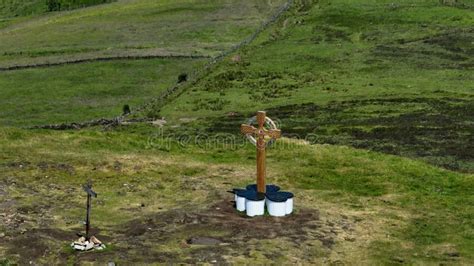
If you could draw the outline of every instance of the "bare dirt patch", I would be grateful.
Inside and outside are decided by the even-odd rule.
[[[264,248],[254,243],[261,243],[267,241],[283,241],[291,250],[307,244],[313,246],[319,247],[326,252],[331,250],[337,241],[338,233],[344,231],[351,231],[350,221],[336,221],[330,222],[320,219],[320,212],[315,209],[300,209],[290,216],[279,218],[267,216],[250,218],[236,211],[231,200],[222,200],[205,209],[195,208],[176,209],[157,213],[150,216],[138,218],[116,228],[111,234],[111,243],[114,249],[101,253],[90,253],[78,256],[81,260],[95,260],[106,261],[119,258],[142,263],[154,262],[165,263],[177,262],[194,263],[198,262],[211,263],[228,263],[228,258],[252,253],[256,250],[269,258],[275,257],[274,250]],[[307,259],[311,258],[311,254],[307,254]]]
[[[0,243],[1,246],[7,246],[7,254],[16,256],[20,265],[31,264],[30,262],[36,262],[50,255],[58,253],[58,243],[64,243],[67,241],[71,241],[73,235],[74,237],[74,232],[65,231],[58,229],[45,228],[43,229],[34,229],[21,233],[17,233],[14,235],[7,235]]]
[[[241,256],[252,256],[258,253],[263,260],[271,260],[283,254],[283,250],[276,250],[275,245],[286,250],[300,252],[302,261],[312,262],[314,250],[318,250],[318,254],[329,254],[336,244],[349,236],[353,239],[353,224],[348,219],[339,217],[335,221],[321,216],[319,210],[307,208],[296,209],[292,215],[280,218],[266,216],[250,218],[236,211],[229,195],[208,207],[195,206],[191,204],[183,208],[164,211],[142,216],[128,222],[93,232],[109,247],[104,251],[75,253],[68,246],[82,228],[63,229],[53,228],[46,224],[40,225],[41,213],[26,207],[17,208],[17,216],[21,218],[27,216],[32,218],[21,222],[19,228],[10,228],[5,236],[0,239],[0,246],[7,248],[5,254],[8,258],[21,264],[53,262],[59,263],[74,262],[100,262],[157,263],[228,263]],[[39,227],[22,226],[32,222]],[[311,247],[302,251],[301,246]]]

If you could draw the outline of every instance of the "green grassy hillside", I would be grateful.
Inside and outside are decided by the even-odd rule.
[[[93,262],[103,264],[112,261],[121,264],[181,262],[258,263],[336,263],[391,264],[395,263],[422,264],[443,263],[474,264],[473,220],[474,200],[471,189],[474,185],[474,176],[442,170],[418,161],[345,147],[328,145],[311,145],[284,140],[268,152],[268,181],[295,193],[296,214],[274,222],[270,217],[248,219],[234,211],[230,202],[233,196],[225,191],[233,187],[243,186],[254,181],[255,147],[248,145],[233,145],[209,141],[206,148],[200,145],[185,145],[150,134],[157,129],[135,126],[119,128],[111,132],[90,131],[68,132],[31,131],[4,128],[0,132],[1,159],[0,172],[0,205],[8,220],[0,226],[6,237],[0,238],[0,255],[10,261],[56,264]],[[93,201],[92,221],[94,230],[111,247],[103,252],[73,253],[68,247],[76,232],[81,231],[85,200],[80,185],[91,177],[99,197]],[[222,242],[216,245],[194,245],[186,242],[193,237],[210,237]]]
[[[0,30],[0,67],[45,65],[58,63],[62,64],[86,60],[135,57],[144,58],[174,55],[181,56],[215,56],[251,35],[283,1],[270,1],[254,3],[247,1],[145,1],[124,1],[68,12],[63,12],[35,17],[14,24]],[[9,71],[0,71],[0,91],[4,96],[0,101],[6,108],[0,115],[0,123],[4,125],[27,126],[50,123],[77,122],[104,117],[114,117],[121,114],[123,104],[130,104],[133,108],[160,94],[164,90],[175,85],[181,72],[192,75],[202,67],[209,58],[192,60],[167,58],[132,61],[88,62],[77,65],[64,65],[48,68],[38,68]]]
[[[0,86],[3,96],[0,100],[0,104],[5,108],[0,114],[0,124],[11,126],[40,125],[50,123],[67,123],[83,121],[105,117],[110,118],[120,115],[125,104],[129,105],[132,110],[146,102],[152,97],[156,97],[178,81],[178,74],[183,73],[190,73],[196,68],[202,67],[207,60],[203,59],[151,59],[149,60],[124,60],[105,62],[99,62],[44,68],[39,68],[4,72],[0,74]]]
[[[285,14],[263,31],[254,41],[211,65],[212,57],[220,54],[251,35],[284,1],[125,0],[76,10],[71,10],[0,20],[0,205],[0,265],[124,264],[275,264],[279,265],[334,264],[386,265],[399,264],[474,265],[474,153],[474,111],[473,62],[474,13],[472,1],[428,0],[408,1],[296,0]],[[275,119],[285,136],[267,151],[267,181],[295,193],[295,213],[285,218],[259,217],[251,219],[234,210],[229,189],[255,182],[255,149],[239,133],[240,124],[263,108]],[[99,197],[92,200],[92,232],[108,246],[104,251],[77,253],[69,245],[84,228],[85,197],[81,186],[90,178]],[[135,111],[121,125],[59,131],[20,128],[47,123],[75,122],[119,115],[126,103]],[[188,73],[190,78],[165,98],[162,92],[175,86],[181,73]],[[139,119],[165,117],[153,125]],[[159,56],[168,55],[201,55],[196,58]],[[27,69],[5,70],[18,65]]]
[[[205,131],[235,132],[241,121],[259,109],[266,109],[272,117],[280,120],[285,133],[305,138],[309,132],[318,135],[312,142],[341,144],[419,158],[450,169],[473,171],[474,91],[473,68],[474,8],[466,5],[453,6],[434,1],[384,1],[368,2],[342,1],[320,1],[295,8],[250,46],[237,52],[241,59],[238,63],[230,59],[221,63],[198,83],[191,86],[175,100],[154,108],[174,122],[196,120],[191,127],[199,123]],[[228,121],[227,126],[219,121]]]
[[[81,8],[99,4],[108,3],[115,1],[116,0],[2,0],[0,3],[0,19],[10,19],[14,17],[28,16],[40,14],[47,12],[69,10],[77,8]]]
[[[225,0],[213,1],[165,0],[161,1],[149,0],[140,1],[119,1],[114,3],[68,12],[61,12],[37,17],[8,26],[0,30],[0,67],[61,61],[67,58],[71,59],[109,56],[124,53],[139,53],[143,55],[157,54],[216,55],[234,45],[251,34],[284,1],[233,1]]]
[[[23,0],[4,0],[0,2],[0,18],[5,19],[5,18],[23,16],[41,13],[46,11],[47,9],[46,1],[40,0],[31,0],[27,1]]]

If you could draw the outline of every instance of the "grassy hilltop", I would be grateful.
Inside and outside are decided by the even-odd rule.
[[[474,2],[470,1],[409,1],[295,0],[289,10],[256,37],[254,41],[216,62],[212,59],[249,37],[287,1],[209,1],[125,0],[73,10],[6,13],[21,7],[12,0],[0,7],[0,107],[0,264],[119,264],[212,263],[271,264],[474,264],[473,125],[474,96],[473,77]],[[239,125],[261,108],[278,121],[285,137],[267,152],[268,181],[295,193],[295,214],[277,219],[267,216],[250,219],[232,209],[232,195],[225,191],[254,182],[255,148],[238,135]],[[94,233],[109,246],[102,252],[74,253],[68,245],[83,228],[85,196],[80,186],[91,178],[99,197],[93,200],[92,225]],[[120,115],[123,104],[130,104],[133,112],[121,126],[59,131],[21,128],[49,123],[77,122]],[[162,97],[164,91],[175,86],[181,73],[188,73],[189,80],[180,84],[172,94]],[[137,121],[159,119],[159,126]]]

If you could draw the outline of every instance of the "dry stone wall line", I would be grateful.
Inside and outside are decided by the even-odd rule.
[[[125,118],[129,116],[140,112],[152,106],[158,109],[162,107],[168,102],[181,94],[188,88],[194,85],[215,65],[229,55],[254,41],[258,36],[260,34],[279,19],[284,13],[290,9],[294,2],[294,0],[287,0],[281,7],[250,36],[228,50],[223,52],[214,58],[201,69],[194,70],[189,76],[190,80],[184,83],[179,83],[172,86],[150,101],[134,109],[130,113],[118,116],[112,119],[102,118],[79,123],[72,123],[52,124],[28,127],[32,129],[46,129],[59,130],[78,129],[95,126],[105,126],[109,127],[113,126],[120,125]],[[196,59],[201,57],[192,57]]]
[[[153,106],[158,109],[162,107],[170,100],[172,96],[176,97],[183,93],[187,87],[190,87],[197,83],[210,69],[214,65],[223,60],[224,58],[240,49],[244,46],[249,44],[257,38],[257,36],[274,23],[293,5],[294,0],[288,0],[285,4],[281,6],[278,10],[251,35],[227,51],[225,51],[216,57],[210,62],[201,69],[196,70],[190,75],[191,80],[184,84],[177,84],[169,88],[154,99],[137,108],[127,115],[129,115],[140,112],[146,109],[151,106]]]
[[[132,60],[155,59],[201,59],[212,58],[211,56],[199,55],[136,55],[134,56],[118,56],[104,57],[100,57],[81,59],[77,59],[57,62],[53,62],[34,64],[18,65],[14,66],[0,67],[0,71],[8,71],[25,69],[34,68],[48,67],[65,65],[95,62],[111,61],[118,60]]]

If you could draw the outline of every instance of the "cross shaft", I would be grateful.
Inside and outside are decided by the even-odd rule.
[[[83,188],[84,190],[87,194],[87,201],[86,205],[87,209],[86,214],[86,223],[85,225],[86,229],[86,233],[85,237],[88,241],[90,236],[90,234],[89,236],[90,226],[90,217],[91,201],[91,197],[97,197],[97,195],[92,189],[92,185],[90,181],[85,185],[83,185]]]
[[[267,136],[273,139],[281,138],[281,131],[278,129],[272,129],[268,130],[264,128],[266,120],[266,113],[263,111],[258,111],[256,117],[258,127],[256,128],[250,125],[244,124],[241,125],[241,133],[248,135],[252,135],[256,137],[257,159],[257,191],[260,193],[265,193],[266,187],[265,182],[266,170],[266,166],[265,159],[266,155],[265,150],[267,142],[265,141],[265,137]]]

